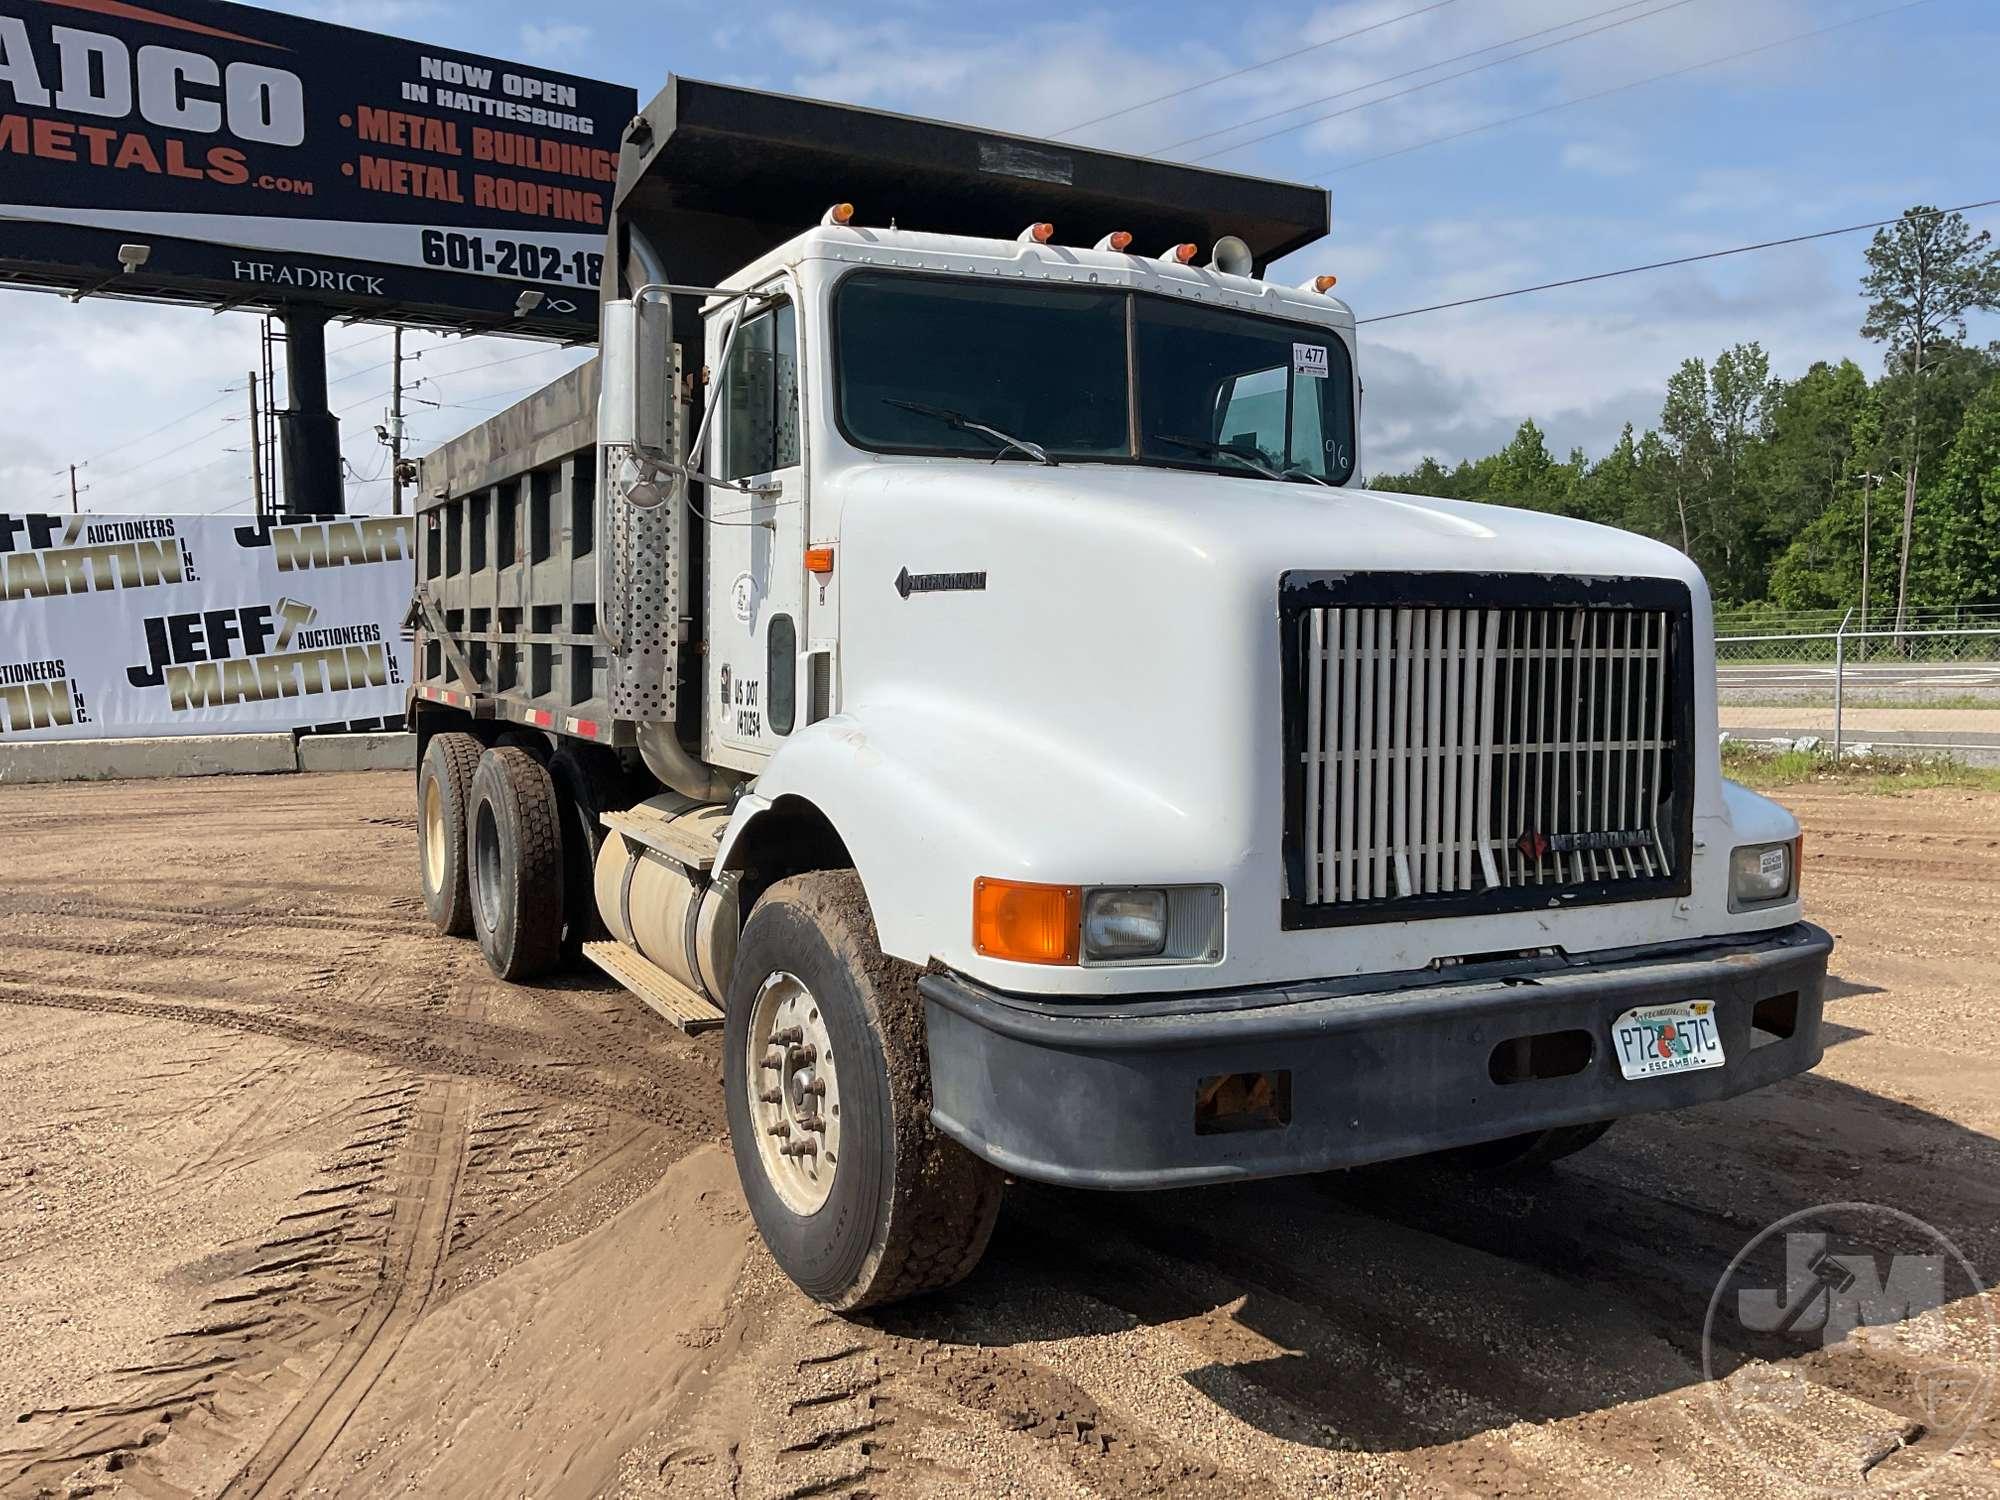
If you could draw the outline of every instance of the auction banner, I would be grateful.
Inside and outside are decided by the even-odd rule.
[[[592,326],[621,133],[638,108],[633,89],[218,0],[0,0],[0,240],[0,259],[43,263],[66,283],[94,286],[120,276],[120,244],[146,245],[145,275],[235,284],[249,297],[375,307],[387,303],[507,322],[523,290],[542,298],[522,327],[579,331]]]
[[[0,741],[270,731],[404,714],[410,657],[401,629],[413,586],[413,520],[405,517],[343,517],[291,524],[209,517],[0,514]]]

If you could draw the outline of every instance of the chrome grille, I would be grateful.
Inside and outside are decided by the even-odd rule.
[[[1604,587],[1575,586],[1580,602],[1551,604],[1328,603],[1288,609],[1290,794],[1287,898],[1314,913],[1367,913],[1371,919],[1440,904],[1503,910],[1577,899],[1637,899],[1682,876],[1685,759],[1684,609],[1603,602]]]

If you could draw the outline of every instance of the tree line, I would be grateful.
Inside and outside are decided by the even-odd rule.
[[[2000,309],[2000,253],[1960,215],[1919,205],[1876,233],[1865,254],[1863,336],[1883,346],[1883,367],[1872,380],[1854,361],[1817,362],[1795,380],[1778,379],[1758,342],[1738,343],[1709,361],[1688,358],[1668,380],[1657,425],[1637,433],[1629,423],[1610,451],[1593,461],[1580,448],[1558,461],[1534,420],[1524,420],[1505,449],[1449,468],[1428,456],[1408,472],[1371,475],[1373,489],[1496,502],[1575,516],[1639,532],[1677,546],[1702,567],[1719,604],[1787,612],[1865,606],[1870,628],[1901,627],[1913,610],[2000,603],[2000,342],[1979,346],[1968,340],[1967,314]]]

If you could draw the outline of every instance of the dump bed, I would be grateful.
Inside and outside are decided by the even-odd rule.
[[[438,449],[422,460],[418,512],[416,692],[423,699],[609,743],[621,742],[609,699],[607,655],[597,638],[596,574],[601,533],[598,512],[596,438],[598,375],[594,359]]]

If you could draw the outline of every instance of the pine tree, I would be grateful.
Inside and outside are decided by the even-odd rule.
[[[1907,620],[1910,560],[1915,529],[1926,393],[1940,343],[1965,336],[1967,311],[2000,308],[2000,250],[1992,250],[1989,232],[1973,233],[1963,216],[1918,205],[1907,210],[1895,226],[1878,230],[1866,253],[1869,268],[1861,287],[1870,304],[1861,331],[1865,337],[1886,343],[1889,370],[1906,377],[1907,410],[1903,468],[1904,498],[1897,578],[1896,630],[1900,641]]]

